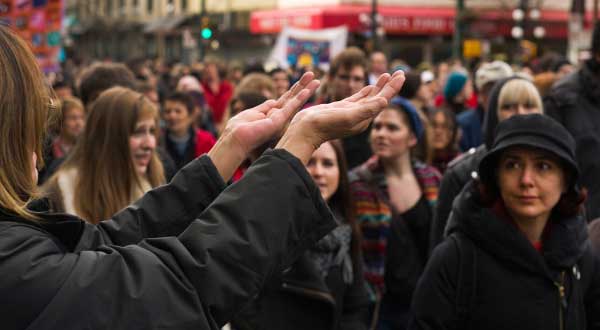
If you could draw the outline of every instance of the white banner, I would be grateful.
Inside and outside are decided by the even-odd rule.
[[[285,27],[279,35],[275,46],[268,61],[271,64],[287,69],[289,67],[319,67],[324,70],[328,70],[330,61],[339,53],[346,48],[348,33],[347,27],[343,26],[341,27],[317,30],[309,30]]]

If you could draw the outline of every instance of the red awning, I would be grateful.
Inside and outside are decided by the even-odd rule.
[[[271,34],[280,32],[283,27],[287,26],[306,29],[321,29],[346,25],[351,32],[362,32],[368,29],[367,24],[361,22],[361,15],[370,19],[370,5],[338,5],[312,8],[295,8],[259,11],[252,12],[250,20],[250,29],[253,34]],[[387,35],[451,35],[454,30],[455,9],[446,7],[434,8],[387,6],[379,6],[378,11],[382,18],[382,25]],[[475,21],[470,24],[472,29],[490,35],[510,35],[510,29],[514,24],[511,10],[490,10],[475,13]],[[548,37],[563,38],[567,35],[567,26],[570,15],[568,11],[541,10],[540,24],[546,28]],[[586,14],[586,21],[591,22],[591,11]]]
[[[252,33],[259,34],[278,33],[285,26],[308,29],[321,29],[345,25],[353,32],[366,30],[366,25],[360,22],[360,14],[365,15],[370,18],[370,6],[359,6],[341,5],[339,6],[299,9],[298,8],[260,11],[252,12],[250,22],[250,29]],[[429,33],[444,34],[451,34],[453,29],[454,9],[448,8],[424,8],[379,6],[378,11],[383,20],[383,25],[387,33],[408,34],[425,34]]]

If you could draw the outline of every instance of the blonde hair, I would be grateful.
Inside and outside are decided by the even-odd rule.
[[[0,133],[2,137],[0,144],[0,206],[10,212],[30,220],[40,219],[27,209],[27,205],[36,194],[36,183],[32,175],[33,171],[32,153],[36,154],[38,160],[38,166],[43,166],[42,149],[44,134],[47,128],[49,116],[55,114],[58,107],[53,100],[53,94],[51,90],[46,84],[35,57],[25,42],[6,27],[0,24]]]
[[[498,99],[498,109],[501,109],[503,105],[510,104],[531,104],[541,111],[543,110],[543,106],[540,94],[539,92],[533,83],[524,79],[514,79],[508,81],[501,89]]]
[[[140,93],[123,87],[114,87],[105,91],[92,103],[88,116],[85,130],[79,139],[74,149],[62,166],[61,170],[76,168],[78,174],[75,183],[75,198],[74,202],[75,212],[88,222],[96,223],[108,218],[131,203],[136,197],[136,192],[143,191],[142,179],[136,171],[129,146],[129,138],[133,133],[138,121],[147,118],[154,118],[158,129],[158,110],[152,102]],[[155,187],[164,183],[164,169],[155,151],[148,167],[146,178],[151,186]],[[58,172],[48,181],[51,185],[58,177]],[[155,134],[158,140],[158,130]]]
[[[264,95],[265,91],[271,95],[265,95],[265,97],[269,98],[273,98],[276,94],[276,90],[275,85],[271,77],[265,74],[261,73],[250,73],[243,78],[240,82],[236,88],[235,94],[237,95],[241,93],[254,92],[260,93]]]

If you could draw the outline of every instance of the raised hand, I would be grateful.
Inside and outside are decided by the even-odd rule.
[[[319,86],[319,81],[314,80],[314,73],[308,72],[281,97],[277,100],[269,100],[256,107],[242,111],[228,121],[222,135],[209,153],[212,160],[224,180],[228,180],[239,165],[256,148],[275,138],[279,137],[295,114],[309,98]]]
[[[307,161],[314,150],[322,143],[332,139],[341,138],[359,133],[368,127],[369,123],[382,111],[392,97],[396,95],[403,85],[405,79],[403,71],[398,71],[393,75],[383,74],[374,86],[367,86],[357,93],[344,100],[327,104],[319,105],[303,110],[294,117],[288,129],[278,144],[278,147],[286,149],[303,161]]]

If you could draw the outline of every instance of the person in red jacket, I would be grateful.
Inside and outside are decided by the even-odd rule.
[[[194,127],[194,114],[195,108],[193,99],[188,93],[176,92],[166,98],[163,110],[163,118],[166,124],[166,129],[163,135],[162,144],[174,161],[177,169],[178,170],[197,157],[209,151],[215,143],[215,137],[207,131]]]
[[[219,127],[222,123],[223,116],[233,94],[233,87],[230,82],[224,79],[219,69],[218,62],[209,60],[205,63],[206,65],[203,74],[203,78],[201,83],[204,93],[206,102],[212,112],[214,123]]]

